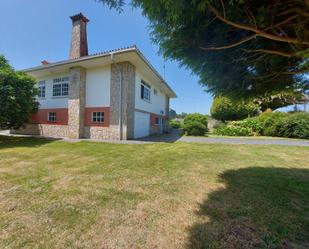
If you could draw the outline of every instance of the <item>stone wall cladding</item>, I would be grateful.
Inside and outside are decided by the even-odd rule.
[[[169,132],[169,114],[170,100],[168,96],[166,96],[165,109],[165,118],[163,130],[165,132]]]
[[[72,18],[72,26],[73,24],[72,31],[71,40],[70,55],[70,59],[78,58],[82,56],[87,56],[88,54],[87,35],[87,30],[86,32],[87,26],[87,22],[85,21],[81,18],[82,19],[74,20]]]
[[[41,124],[26,124],[25,127],[21,128],[17,130],[11,130],[10,133],[15,134],[37,135],[43,136],[46,137],[60,138],[67,137],[68,135],[68,126],[66,125],[59,125]]]
[[[85,102],[85,98],[86,76],[86,69],[81,67],[70,68],[70,83],[68,103],[68,124],[69,128],[68,135],[69,138],[82,138],[84,131],[84,122]]]
[[[119,139],[119,126],[117,125],[115,126],[103,127],[85,126],[84,129],[84,134],[85,138],[98,139],[115,140]]]
[[[121,62],[123,63],[112,64],[111,69],[111,95],[111,100],[110,125],[118,126],[118,140],[120,137],[119,125],[120,105],[120,76],[122,71],[122,98],[123,102],[122,107],[122,115],[123,139],[132,139],[134,136],[134,119],[135,97],[135,66],[128,62]]]

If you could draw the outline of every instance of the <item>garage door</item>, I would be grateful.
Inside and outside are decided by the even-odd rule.
[[[150,115],[145,113],[135,111],[134,122],[134,138],[138,138],[142,137],[149,136],[150,132]]]

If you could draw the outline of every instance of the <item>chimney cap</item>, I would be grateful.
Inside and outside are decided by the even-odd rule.
[[[77,14],[70,17],[71,18],[73,22],[82,20],[83,21],[87,23],[88,22],[90,21],[88,20],[90,19],[86,18],[81,12]]]
[[[43,65],[47,65],[51,63],[50,62],[46,60],[45,60],[41,61],[42,66]]]

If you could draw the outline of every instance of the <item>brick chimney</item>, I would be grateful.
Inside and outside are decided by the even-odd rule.
[[[87,56],[88,54],[87,33],[87,22],[89,22],[89,20],[81,13],[75,15],[70,17],[72,20],[72,26],[73,24],[72,31],[71,43],[70,52],[70,59],[78,58],[83,56]]]

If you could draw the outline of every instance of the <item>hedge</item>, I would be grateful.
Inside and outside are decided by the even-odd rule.
[[[260,136],[258,135],[267,136],[283,137],[294,138],[300,138],[309,139],[309,113],[292,113],[275,112],[271,113],[264,113],[257,117],[252,118],[248,118],[244,120],[240,121],[235,121],[229,122],[224,126],[219,127],[215,129],[214,133],[219,135],[240,136]]]

